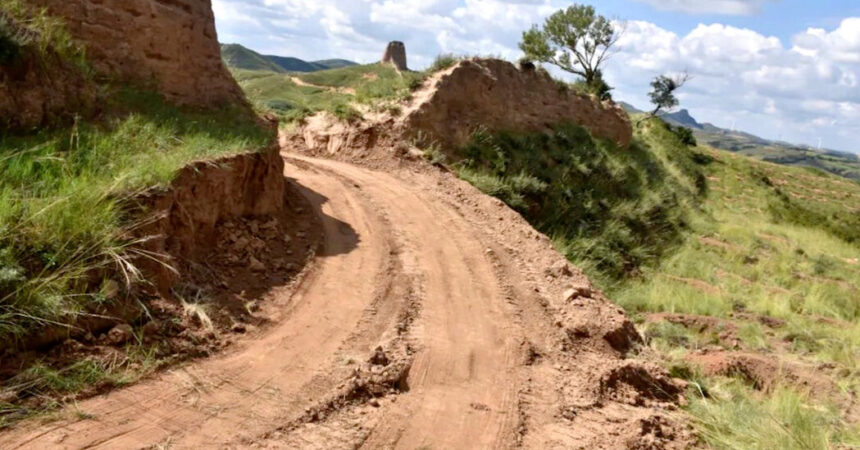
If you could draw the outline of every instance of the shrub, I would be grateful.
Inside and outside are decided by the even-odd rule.
[[[457,63],[461,59],[450,53],[441,54],[436,57],[434,61],[425,71],[430,74],[445,70],[451,67]]]
[[[603,80],[602,76],[597,76],[590,84],[583,80],[579,80],[573,83],[573,87],[574,91],[583,94],[596,96],[599,100],[612,100],[611,92],[612,88]]]
[[[536,228],[554,237],[559,248],[572,260],[590,261],[599,273],[616,280],[637,272],[640,265],[654,262],[679,240],[685,225],[684,213],[679,198],[695,196],[695,179],[702,174],[685,148],[674,145],[669,133],[660,137],[665,153],[659,157],[646,142],[637,141],[628,149],[618,149],[614,143],[592,137],[586,129],[575,125],[557,125],[551,133],[476,133],[470,143],[456,152],[462,159],[454,165],[460,176],[488,194],[499,198],[523,214]],[[675,166],[674,172],[683,174],[685,180],[676,180],[669,170],[669,165]]]
[[[674,127],[671,127],[671,131],[678,137],[682,144],[693,147],[698,145],[694,135],[692,130],[686,127],[682,126],[678,126]]]

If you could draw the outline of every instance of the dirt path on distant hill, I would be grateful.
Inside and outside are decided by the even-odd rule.
[[[26,422],[0,435],[3,448],[487,448],[564,448],[681,447],[687,436],[667,415],[681,390],[657,369],[622,357],[637,338],[624,314],[593,290],[580,271],[567,265],[548,243],[514,212],[445,172],[407,167],[380,172],[341,162],[289,155],[285,174],[313,206],[324,226],[325,246],[313,269],[294,294],[274,291],[270,299],[281,311],[272,326],[248,337],[229,353],[167,372],[133,386],[82,402],[66,418],[52,423]]]
[[[334,92],[350,95],[355,95],[355,89],[351,88],[343,87],[337,88],[339,87],[323,86],[309,83],[296,76],[291,76],[290,81],[299,86],[310,87],[316,88],[329,91]]]

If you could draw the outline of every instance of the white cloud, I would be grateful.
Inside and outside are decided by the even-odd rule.
[[[693,77],[681,94],[682,104],[698,119],[728,128],[735,121],[737,128],[768,137],[817,144],[818,136],[825,136],[825,145],[860,151],[860,18],[846,18],[834,29],[812,28],[799,32],[788,42],[747,29],[717,23],[701,24],[685,33],[676,33],[649,22],[633,21],[623,23],[624,30],[616,52],[603,70],[609,83],[616,88],[614,97],[646,108],[649,83],[655,75],[687,70]],[[405,41],[410,66],[419,69],[429,64],[438,53],[497,55],[513,60],[521,56],[517,44],[523,30],[570,3],[565,0],[310,0],[213,0],[219,34],[223,42],[239,42],[264,53],[294,56],[306,59],[345,58],[365,63],[377,60],[389,40]],[[720,1],[642,0],[692,12],[752,13],[768,1],[724,0]]]
[[[818,137],[824,136],[825,145],[860,151],[858,140],[860,136],[860,91],[857,87],[860,70],[860,19],[848,18],[835,30],[810,29],[792,38],[793,46],[787,47],[777,38],[763,35],[752,30],[717,24],[697,26],[683,37],[647,22],[628,22],[623,38],[619,42],[620,50],[605,71],[610,83],[618,87],[617,95],[640,106],[647,105],[648,80],[658,74],[687,69],[694,77],[683,90],[682,106],[691,109],[697,118],[728,128],[735,121],[740,128],[768,137],[816,144]]]
[[[764,4],[773,0],[636,0],[642,2],[647,3],[661,10],[678,11],[690,14],[714,14],[737,15],[751,15],[759,12]]]
[[[848,18],[843,20],[838,28],[831,32],[818,28],[810,28],[806,32],[798,34],[794,39],[794,50],[800,53],[812,55],[827,54],[824,55],[837,61],[851,63],[860,63],[860,18]]]

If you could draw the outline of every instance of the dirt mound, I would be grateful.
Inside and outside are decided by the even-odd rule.
[[[674,404],[680,402],[686,385],[682,381],[671,378],[666,372],[659,367],[633,361],[627,361],[606,371],[600,379],[599,390],[599,398],[617,401],[636,406],[648,406],[656,404]]]
[[[98,0],[30,0],[35,5],[47,7],[51,14],[64,19],[71,33],[86,46],[87,60],[99,74],[107,76],[154,86],[169,99],[181,103],[202,106],[209,106],[243,101],[244,95],[222,63],[210,0],[130,0],[117,3]]]
[[[706,351],[688,355],[687,360],[702,367],[706,374],[740,377],[756,390],[769,391],[775,387],[777,382],[785,382],[807,389],[820,395],[833,392],[836,388],[830,380],[817,374],[815,368],[809,368],[796,364],[765,355],[745,352],[721,351]]]
[[[414,138],[423,137],[429,142],[436,141],[446,148],[456,148],[468,142],[474,132],[480,128],[492,131],[540,131],[562,122],[571,122],[583,126],[596,136],[612,140],[625,148],[632,140],[632,129],[627,114],[618,106],[610,102],[600,102],[590,97],[577,94],[563,88],[544,71],[522,70],[505,61],[494,59],[468,59],[460,62],[453,67],[431,78],[427,88],[429,92],[415,94],[423,100],[410,108],[404,120],[408,133]]]

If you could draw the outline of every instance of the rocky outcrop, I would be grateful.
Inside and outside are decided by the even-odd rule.
[[[46,7],[50,14],[64,19],[71,34],[86,47],[88,60],[98,74],[111,78],[140,83],[157,89],[173,102],[198,106],[208,106],[243,101],[243,94],[222,63],[210,0],[131,0],[115,1],[93,0],[28,0],[33,4]]]
[[[595,136],[612,140],[626,148],[632,140],[632,128],[627,114],[618,106],[611,102],[600,102],[592,97],[576,94],[562,87],[545,72],[530,69],[522,70],[505,61],[494,59],[472,59],[463,61],[433,78],[428,98],[416,104],[405,118],[405,127],[414,137],[421,136],[436,142],[447,148],[455,148],[467,143],[479,127],[491,131],[540,131],[562,122],[572,122],[587,128]]]
[[[405,43],[398,41],[392,41],[387,46],[380,63],[393,65],[397,70],[401,71],[408,70]]]

